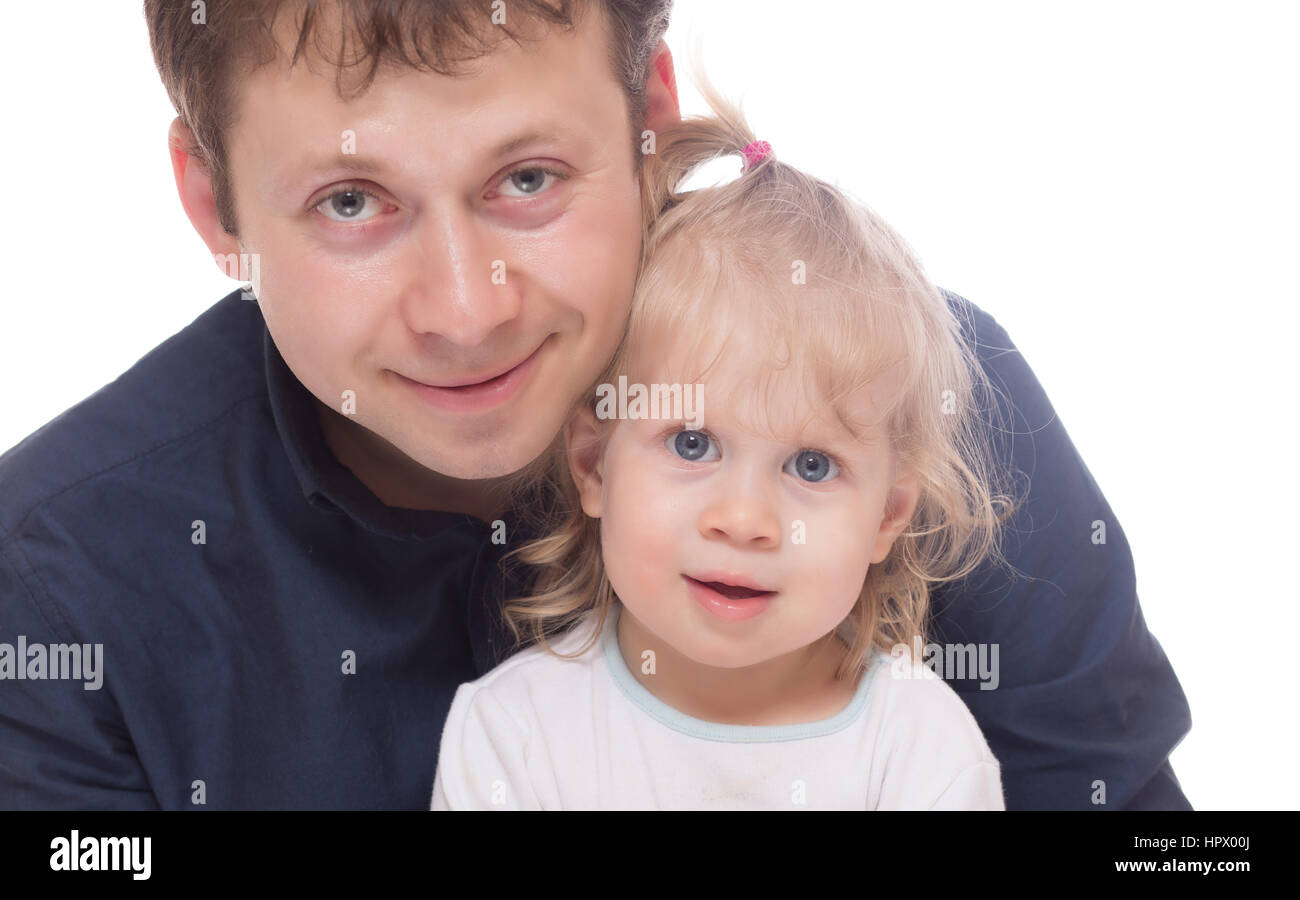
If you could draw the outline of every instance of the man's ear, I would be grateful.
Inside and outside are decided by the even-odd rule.
[[[646,128],[658,132],[681,119],[672,55],[665,41],[661,39],[651,57],[646,89],[647,103]]]
[[[884,517],[880,525],[870,561],[873,565],[882,563],[887,557],[894,542],[910,522],[919,501],[920,487],[914,472],[909,469],[901,473],[890,490],[886,503]]]
[[[599,518],[603,512],[602,491],[603,486],[602,461],[603,452],[598,424],[594,412],[586,403],[582,403],[577,411],[573,413],[564,428],[564,433],[569,469],[580,496],[582,508],[591,518]]]
[[[229,274],[226,268],[216,258],[217,254],[236,254],[241,251],[237,238],[224,230],[217,214],[210,175],[206,167],[186,150],[195,144],[192,132],[178,117],[171,124],[168,137],[169,150],[177,189],[185,213],[223,272]]]

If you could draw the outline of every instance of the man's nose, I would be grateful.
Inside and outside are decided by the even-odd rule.
[[[483,344],[494,329],[518,316],[521,309],[522,277],[510,269],[510,261],[505,244],[491,235],[488,228],[468,210],[449,209],[426,217],[416,232],[415,265],[404,297],[403,308],[409,327],[417,333],[439,335],[455,345],[470,347]]]
[[[763,483],[763,479],[755,473],[739,473],[717,485],[717,494],[705,508],[699,519],[699,531],[706,539],[727,541],[743,549],[766,549],[779,547],[782,539],[782,524],[772,486]]]

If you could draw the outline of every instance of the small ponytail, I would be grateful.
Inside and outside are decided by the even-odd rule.
[[[711,108],[713,115],[698,115],[685,117],[656,136],[656,151],[648,157],[643,186],[645,208],[661,214],[681,202],[688,193],[678,193],[677,189],[689,174],[698,167],[715,159],[733,155],[740,158],[739,169],[746,175],[756,173],[774,161],[769,143],[757,139],[738,106],[725,99],[703,75],[695,77],[696,87]]]

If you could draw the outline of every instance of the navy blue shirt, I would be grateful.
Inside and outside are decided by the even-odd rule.
[[[486,672],[513,650],[498,613],[504,590],[489,525],[467,515],[391,508],[381,503],[326,447],[312,398],[281,359],[256,306],[234,291],[116,380],[0,456],[0,808],[250,808],[427,809],[441,730],[457,686]],[[976,681],[949,681],[970,707],[1001,763],[1008,808],[1189,808],[1166,758],[1191,727],[1188,704],[1168,661],[1143,621],[1135,592],[1132,559],[1122,531],[1027,365],[996,321],[960,297],[947,295],[969,320],[1014,435],[1006,449],[1031,480],[1028,497],[1008,533],[1007,558],[1026,578],[987,568],[933,597],[939,640],[1000,644],[1000,686],[981,692]],[[102,650],[99,688],[70,669],[40,648],[74,644]],[[1106,545],[1089,540],[1096,520],[1107,523]]]

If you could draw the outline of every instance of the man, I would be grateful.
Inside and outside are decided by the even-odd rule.
[[[664,33],[670,0],[587,0],[554,10],[544,2],[265,4],[261,21],[229,0],[145,0],[155,60],[179,112],[169,140],[178,191],[187,215],[221,266],[236,260],[253,287],[231,294],[108,386],[0,457],[0,641],[22,646],[0,686],[0,806],[55,808],[427,808],[442,725],[457,685],[485,672],[511,650],[499,620],[499,559],[511,536],[505,486],[554,442],[569,411],[615,349],[629,309],[643,220],[638,181],[642,140],[679,116]],[[1165,656],[1143,625],[1123,534],[1028,368],[992,318],[950,295],[974,316],[975,338],[1015,429],[1007,460],[1034,477],[1006,551],[1023,580],[989,569],[936,595],[937,629],[946,641],[999,644],[1003,663],[996,691],[956,682],[1002,764],[1008,808],[1187,808],[1166,757],[1191,726],[1186,702]],[[43,663],[77,652],[101,683]],[[1108,525],[1105,545],[1088,539],[1097,520]]]

